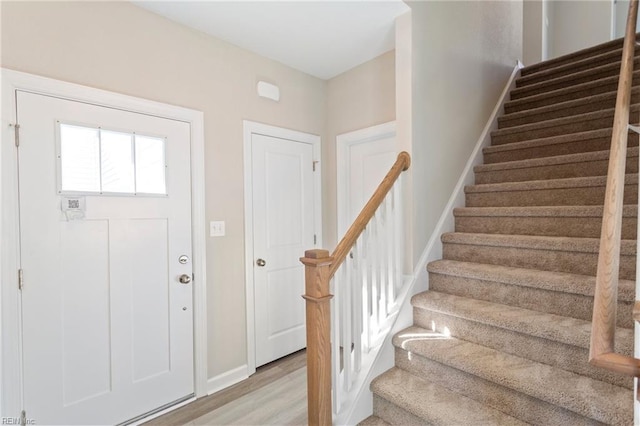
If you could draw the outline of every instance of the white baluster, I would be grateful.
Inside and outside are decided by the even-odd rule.
[[[362,325],[364,307],[363,294],[363,283],[361,269],[360,253],[362,244],[362,237],[359,237],[351,253],[353,257],[352,269],[353,273],[353,311],[354,331],[353,335],[354,345],[354,369],[357,373],[361,370],[362,362],[362,341],[363,323]]]
[[[392,191],[394,195],[394,221],[395,237],[394,241],[395,251],[397,253],[395,266],[396,284],[396,291],[400,290],[403,285],[404,253],[404,230],[403,226],[404,218],[402,191],[402,177],[401,175],[393,187]]]
[[[341,283],[337,272],[332,281],[332,293],[334,296],[331,302],[331,315],[332,319],[331,330],[331,346],[332,368],[332,391],[333,409],[335,415],[340,411],[340,406],[342,399],[342,389],[340,385],[341,380],[339,343],[340,341],[340,313]]]
[[[352,294],[349,280],[350,260],[348,257],[344,263],[342,268],[338,271],[341,275],[342,279],[341,298],[342,311],[341,318],[341,331],[342,339],[341,343],[342,351],[342,367],[343,381],[342,386],[346,393],[349,389],[351,384],[351,375],[352,371],[350,351],[351,345],[351,333],[352,329],[351,312],[352,301],[351,298]]]
[[[394,200],[393,189],[386,197],[384,206],[386,219],[385,226],[385,239],[384,243],[387,248],[387,287],[386,285],[388,310],[389,312],[394,308],[396,295],[395,294],[395,265],[396,267],[395,257],[396,257],[394,240],[395,232],[395,226],[393,206]]]

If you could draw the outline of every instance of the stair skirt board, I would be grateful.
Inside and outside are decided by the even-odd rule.
[[[395,366],[372,381],[373,415],[361,424],[536,424],[540,425],[633,424],[633,378],[590,366],[588,359],[595,279],[612,122],[620,62],[621,40],[617,40],[523,69],[510,92],[512,99],[504,103],[503,114],[488,129],[485,144],[479,144],[451,200],[448,218],[441,218],[441,228],[442,256],[428,256],[428,290],[412,296],[413,325],[394,334]],[[629,134],[625,183],[616,340],[616,352],[633,355],[633,310],[635,294],[638,200],[638,136]],[[632,122],[640,116],[640,52],[637,52],[632,94]]]

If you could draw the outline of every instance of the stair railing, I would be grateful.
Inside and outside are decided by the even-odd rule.
[[[640,130],[638,127],[629,125],[632,79],[636,40],[636,26],[638,7],[638,0],[631,0],[628,13],[614,118],[604,205],[593,312],[589,362],[593,365],[632,376],[640,376],[640,360],[633,357],[622,355],[615,352],[615,338],[620,258],[623,200],[628,132]],[[639,302],[636,302],[634,309],[634,319],[640,320]],[[638,282],[640,270],[637,266],[636,273]]]
[[[338,413],[344,400],[344,396],[351,388],[357,374],[361,373],[362,359],[375,345],[380,344],[385,330],[385,320],[398,308],[395,304],[397,295],[402,286],[403,248],[403,218],[400,174],[409,168],[411,160],[408,153],[401,152],[390,170],[332,253],[321,249],[308,250],[300,260],[305,266],[305,282],[307,353],[308,425],[332,425],[333,413]]]

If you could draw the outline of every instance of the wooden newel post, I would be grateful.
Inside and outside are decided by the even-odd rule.
[[[330,310],[330,301],[333,296],[330,292],[330,269],[333,259],[327,250],[307,250],[304,257],[300,259],[305,266],[305,293],[302,297],[306,300],[306,327],[307,349],[307,378],[308,424],[314,426],[332,425],[331,376]]]

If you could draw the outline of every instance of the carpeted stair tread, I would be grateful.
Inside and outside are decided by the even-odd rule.
[[[492,234],[464,233],[451,232],[443,234],[441,238],[443,243],[450,243],[497,247],[531,248],[532,249],[554,251],[574,251],[588,253],[598,253],[600,241],[599,238],[552,237],[546,236],[514,235]],[[634,240],[622,240],[621,245],[621,255],[635,255],[636,249]]]
[[[546,69],[557,67],[567,63],[571,63],[595,56],[605,52],[621,49],[623,44],[623,38],[619,38],[614,40],[586,48],[560,56],[542,61],[538,63],[529,65],[525,67],[520,71],[523,76],[536,73]]]
[[[539,107],[504,115],[498,118],[498,123],[500,129],[547,120],[592,112],[604,109],[614,108],[617,94],[617,91],[613,90],[608,92],[593,95]],[[631,102],[634,103],[640,102],[640,87],[633,87],[631,94]]]
[[[398,368],[394,367],[377,378],[370,384],[373,393],[386,400],[391,402],[411,414],[415,419],[423,424],[440,425],[523,425],[527,424],[492,408],[486,406],[478,402],[411,374]],[[406,422],[397,423],[388,419],[393,424],[413,424]],[[373,413],[380,417],[385,418],[384,413]]]
[[[596,111],[588,113],[527,124],[496,130],[491,133],[493,145],[498,145],[566,134],[583,132],[611,127],[615,110],[612,108],[604,110]],[[633,104],[630,108],[630,114],[637,114],[640,110],[640,104]]]
[[[606,176],[592,176],[586,177],[538,180],[517,182],[508,182],[472,185],[465,186],[465,193],[498,192],[518,190],[537,190],[544,189],[567,188],[592,187],[602,186],[606,184]],[[627,174],[625,177],[625,184],[638,184],[638,173],[635,174]]]
[[[516,286],[538,288],[552,291],[569,293],[590,296],[594,296],[595,282],[595,277],[593,276],[512,267],[441,259],[428,264],[427,270],[434,273],[450,275],[458,277],[471,278],[492,281]],[[618,295],[618,300],[631,302],[635,300],[635,281],[627,280],[619,280]]]
[[[376,416],[373,415],[368,417],[362,421],[358,423],[358,426],[382,426],[391,425],[382,419]]]
[[[552,156],[565,155],[577,153],[605,150],[610,147],[611,137],[611,129],[600,129],[591,131],[570,134],[530,140],[500,145],[494,145],[483,148],[484,163],[489,164]],[[633,144],[634,139],[630,137],[630,143]],[[637,145],[637,137],[635,140]]]
[[[605,160],[609,160],[609,150],[605,151],[596,151],[547,157],[513,161],[490,164],[483,164],[474,167],[474,172],[481,172],[503,170],[509,170],[523,168],[548,166],[549,165],[557,165]],[[639,151],[638,147],[630,147],[627,151],[627,157],[637,157]]]
[[[608,168],[609,150],[604,150],[545,157],[478,165],[473,168],[476,175],[476,184],[523,181],[532,180],[597,176],[606,176]],[[632,174],[638,172],[638,147],[630,147],[627,151],[627,160],[626,173]]]
[[[432,331],[413,326],[399,333],[394,338],[394,345],[417,356],[428,358],[516,391],[567,409],[591,419],[610,424],[629,424],[633,418],[633,391],[586,377],[544,364],[501,352],[490,348],[444,335],[435,335]]]
[[[508,330],[557,342],[587,349],[589,348],[591,328],[591,322],[574,318],[557,315],[474,299],[433,291],[428,291],[413,296],[412,304],[415,308],[438,312],[457,317]],[[633,339],[633,330],[624,328],[616,328],[616,350],[626,354],[632,353]]]
[[[538,181],[509,182],[490,184],[469,185],[465,187],[465,192],[469,193],[478,192],[496,192],[518,190],[532,190],[556,188],[567,188],[588,187],[601,186],[606,184],[606,176],[596,176],[594,177],[566,178],[564,179],[553,179]],[[634,184],[638,182],[638,174],[625,175],[625,184]]]
[[[431,262],[427,267],[429,275],[429,289],[433,291],[553,314],[591,321],[593,314],[593,295],[595,287],[595,276],[558,272],[483,263],[449,260]],[[619,287],[617,327],[634,328],[633,314],[635,281],[621,279]],[[631,381],[618,381],[613,384],[627,383]]]
[[[466,206],[471,207],[539,206],[566,205],[603,205],[606,184],[606,176],[596,176],[592,177],[585,177],[524,181],[481,184],[465,186],[464,190],[466,201]],[[625,179],[624,204],[636,204],[638,200],[638,174],[626,174]]]
[[[619,76],[620,68],[620,62],[596,66],[589,69],[576,72],[571,74],[549,79],[536,83],[516,88],[511,91],[511,99],[516,99],[534,95],[567,87],[582,83],[612,76]],[[637,69],[640,64],[640,57],[634,58],[634,68]]]
[[[441,238],[443,245],[443,259],[465,261],[532,269],[588,275],[596,275],[599,244],[599,238],[584,238],[528,235],[465,233],[454,232],[443,234]],[[619,276],[623,279],[634,279],[636,267],[636,240],[622,240],[619,264]]]
[[[497,207],[464,207],[454,209],[455,225],[455,232],[491,234],[513,234],[547,236],[599,238],[601,234],[602,214],[603,210],[602,206],[584,206],[531,206],[525,207],[519,206]],[[635,239],[637,232],[637,205],[625,205],[623,211],[622,239]]]
[[[609,92],[617,90],[618,76],[611,76],[581,83],[570,86],[518,98],[512,98],[504,104],[504,113],[509,114],[534,108],[555,104],[566,101],[580,99],[586,97]],[[635,70],[632,77],[632,86],[636,86],[640,84],[640,70]]]
[[[578,58],[570,62],[565,63],[539,70],[533,73],[526,73],[516,80],[516,87],[520,87],[537,82],[559,76],[571,74],[580,71],[590,69],[596,66],[612,63],[620,62],[622,57],[622,47],[616,49],[600,52],[586,58]],[[636,52],[637,57],[640,52]]]

